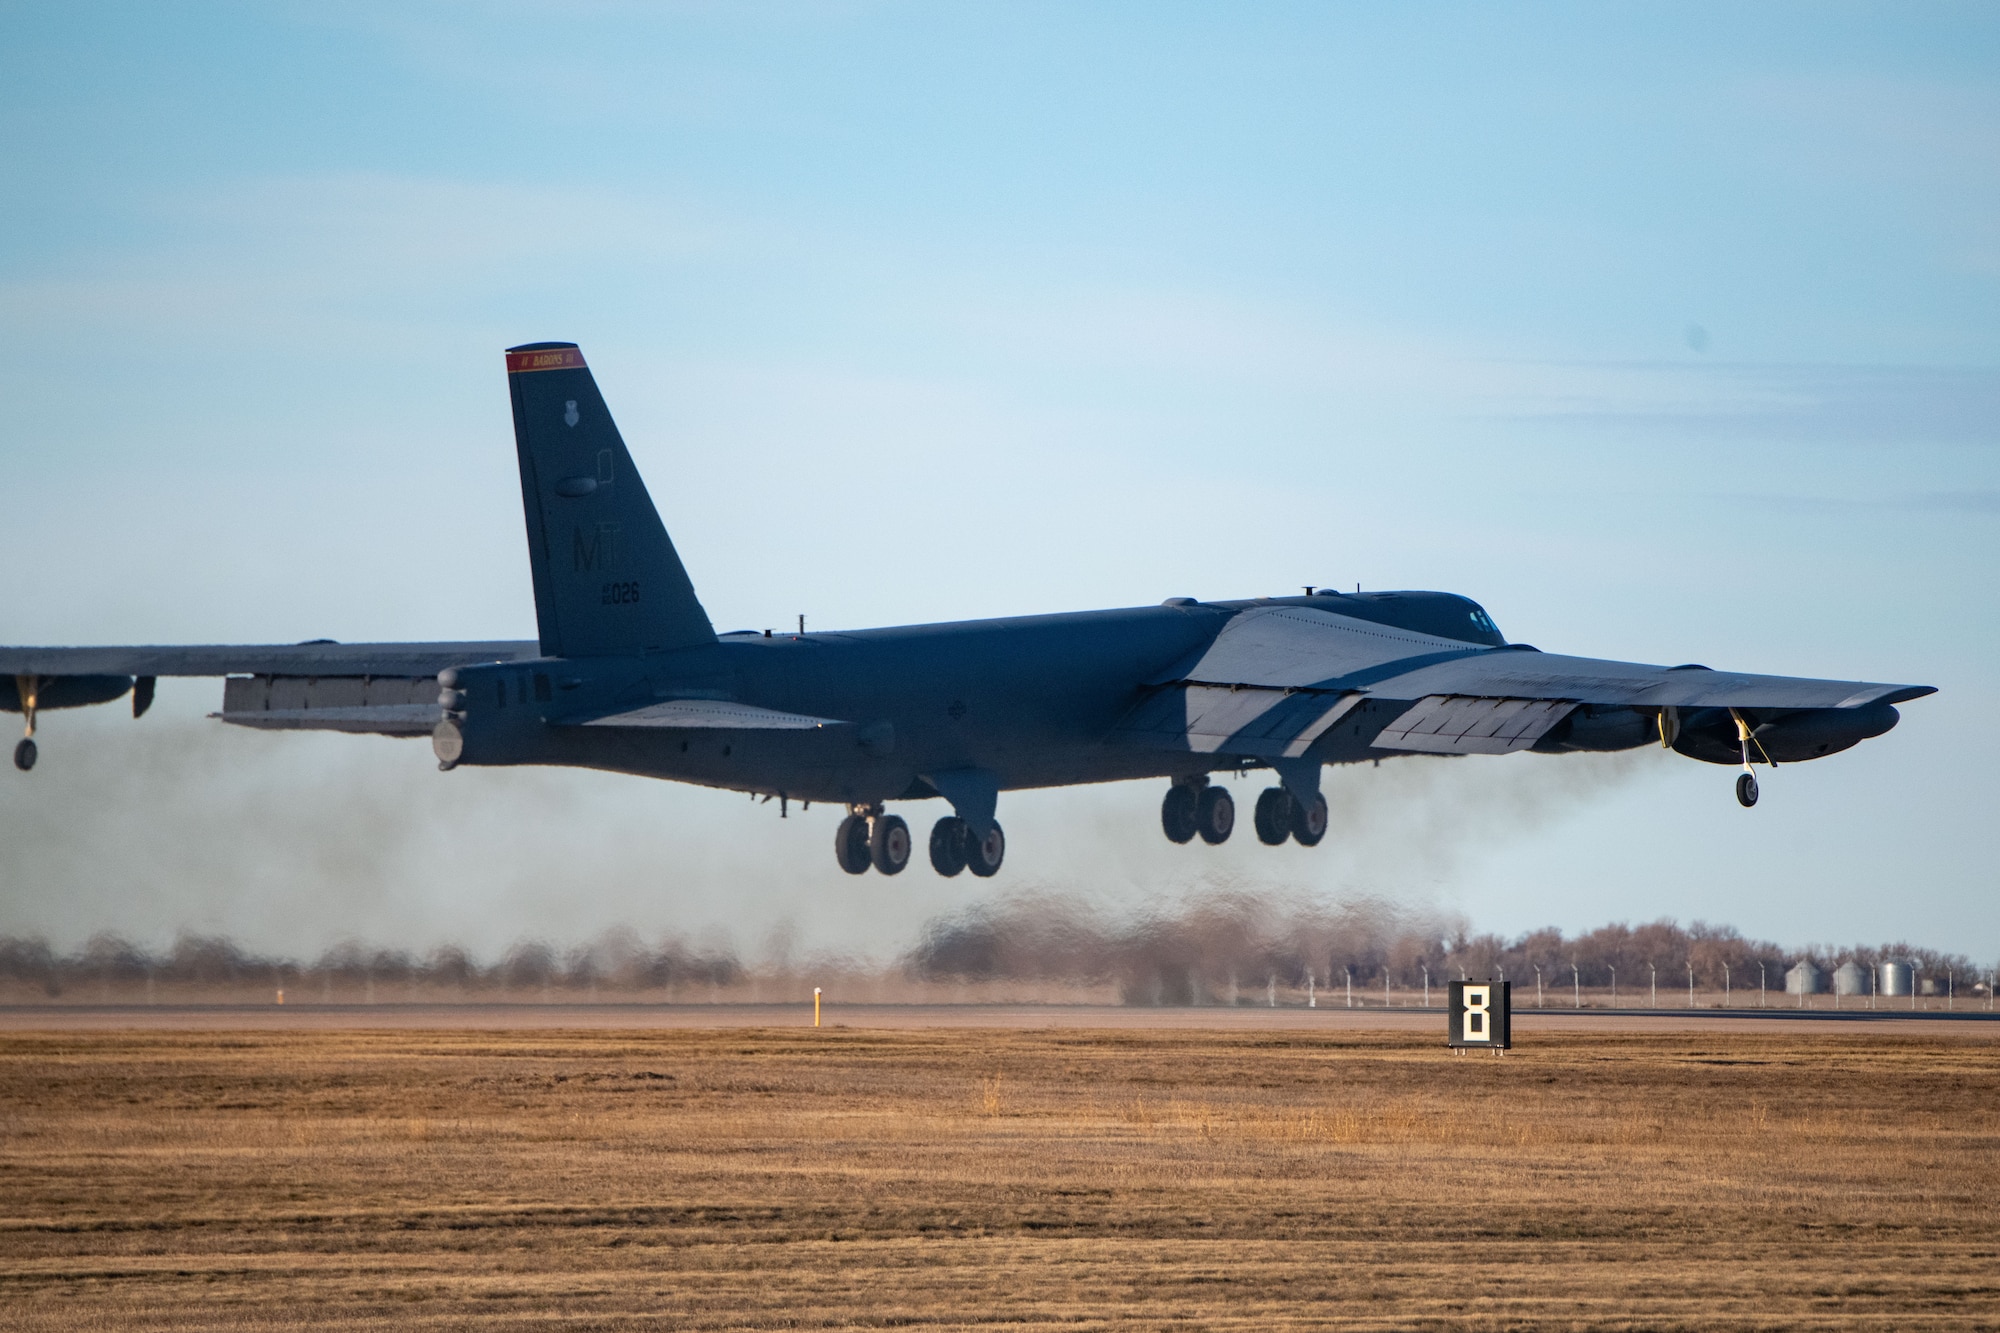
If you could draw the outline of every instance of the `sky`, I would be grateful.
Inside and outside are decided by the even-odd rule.
[[[170,682],[140,723],[117,707],[47,716],[39,768],[0,780],[0,933],[161,939],[198,929],[305,954],[339,938],[496,950],[519,938],[583,939],[612,926],[879,957],[906,947],[924,921],[991,893],[1036,889],[1145,904],[1222,887],[1443,908],[1500,933],[1676,917],[1790,942],[1908,939],[2000,961],[2000,887],[1985,837],[2000,801],[2000,638],[1990,606],[2000,538],[2000,13],[1985,5],[462,4],[0,5],[0,497],[0,642],[53,644],[531,637],[534,627],[500,349],[533,340],[580,342],[717,627],[875,625],[1289,592],[1304,584],[1449,589],[1479,599],[1510,638],[1581,655],[1939,686],[1888,737],[1768,776],[1754,812],[1735,806],[1730,771],[1667,756],[1399,763],[1331,775],[1334,833],[1320,849],[1171,848],[1158,836],[1156,783],[1006,796],[1003,882],[841,876],[829,855],[835,811],[777,814],[726,794],[562,770],[439,774],[420,742],[242,733],[207,721],[220,685]]]

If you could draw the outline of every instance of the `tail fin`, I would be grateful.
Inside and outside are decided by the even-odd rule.
[[[626,655],[713,642],[714,631],[577,346],[569,343],[536,343],[508,349],[507,364],[541,647],[546,656]]]

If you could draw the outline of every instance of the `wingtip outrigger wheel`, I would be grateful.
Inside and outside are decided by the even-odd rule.
[[[1740,713],[1731,708],[1730,714],[1736,725],[1744,771],[1738,776],[1735,786],[1736,798],[1744,808],[1755,807],[1759,796],[1759,785],[1752,766],[1750,748],[1754,740],[1749,726]],[[1760,752],[1764,749],[1759,741],[1758,748]],[[1771,762],[1765,753],[1766,763]]]
[[[14,762],[17,769],[25,773],[33,768],[38,758],[38,748],[33,738],[36,726],[40,679],[36,675],[22,674],[15,677],[16,691],[21,704],[25,722],[25,736],[14,749]]]

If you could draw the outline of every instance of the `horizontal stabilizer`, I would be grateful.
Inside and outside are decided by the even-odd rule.
[[[572,726],[659,729],[812,730],[843,725],[841,721],[763,708],[724,700],[698,699],[679,699],[660,702],[617,714],[562,724]]]

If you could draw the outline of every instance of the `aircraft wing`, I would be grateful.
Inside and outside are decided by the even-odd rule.
[[[1395,705],[1397,714],[1372,742],[1373,748],[1438,753],[1503,753],[1531,747],[1579,705],[1649,710],[1723,708],[1769,710],[1855,709],[1933,694],[1934,687],[1770,676],[1544,654],[1522,645],[1492,648],[1428,636],[1301,606],[1248,609],[1234,617],[1203,652],[1154,683],[1159,688],[1120,724],[1120,738],[1163,747],[1286,758],[1301,756],[1317,737],[1361,703]]]
[[[19,712],[30,697],[44,710],[107,701],[133,689],[135,717],[148,709],[153,696],[153,678],[226,676],[222,711],[212,715],[228,723],[272,730],[325,730],[399,736],[429,735],[442,715],[436,674],[448,667],[528,659],[541,656],[537,641],[504,641],[344,644],[327,641],[287,645],[156,645],[93,647],[0,647],[0,710]]]
[[[237,675],[306,676],[431,676],[450,666],[528,659],[541,655],[535,641],[506,641],[348,644],[318,641],[291,645],[151,645],[103,647],[0,647],[0,675],[31,675],[50,678],[95,675],[207,677]]]

